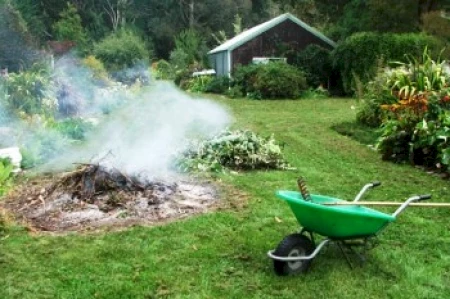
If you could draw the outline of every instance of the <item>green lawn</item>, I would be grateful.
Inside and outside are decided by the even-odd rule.
[[[274,248],[284,236],[298,230],[297,224],[286,204],[273,195],[277,189],[296,189],[296,177],[305,175],[311,192],[351,199],[365,183],[374,180],[382,180],[383,186],[372,191],[366,199],[391,200],[403,200],[411,194],[432,193],[435,202],[450,201],[448,182],[406,165],[396,165],[381,161],[379,155],[368,147],[334,131],[332,127],[354,119],[356,111],[350,108],[356,101],[343,99],[284,101],[224,100],[218,97],[217,101],[229,107],[235,117],[236,127],[253,129],[262,134],[274,133],[278,140],[286,143],[285,151],[287,158],[297,171],[254,172],[221,176],[223,182],[249,194],[243,207],[220,211],[153,228],[137,227],[125,231],[105,234],[71,235],[62,237],[30,236],[20,228],[13,229],[7,237],[0,241],[0,298],[267,298],[450,298],[450,209],[410,208],[380,236],[380,245],[370,252],[368,262],[364,267],[351,270],[336,249],[332,247],[319,254],[307,276],[277,277],[272,270],[272,263],[266,256],[267,250]]]

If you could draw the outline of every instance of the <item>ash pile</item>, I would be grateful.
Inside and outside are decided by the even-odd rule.
[[[75,170],[55,178],[45,184],[32,182],[31,187],[23,188],[11,196],[6,202],[6,208],[24,220],[35,229],[43,231],[73,231],[112,226],[127,226],[135,224],[150,224],[172,219],[182,218],[192,214],[203,213],[209,210],[219,200],[216,188],[210,184],[187,180],[171,183],[160,181],[146,181],[141,178],[127,175],[114,168],[108,168],[98,164],[83,164]]]

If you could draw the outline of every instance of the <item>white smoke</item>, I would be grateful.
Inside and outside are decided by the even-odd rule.
[[[58,144],[57,155],[36,170],[41,171],[60,171],[72,168],[78,163],[96,163],[115,168],[128,175],[139,176],[147,180],[170,177],[175,174],[174,162],[177,154],[185,150],[192,139],[210,137],[222,130],[230,123],[230,117],[226,110],[212,101],[194,98],[181,91],[169,82],[151,82],[150,86],[144,87],[139,91],[130,89],[118,84],[111,86],[101,86],[92,78],[91,73],[72,57],[67,57],[55,62],[53,78],[60,86],[64,86],[64,96],[55,91],[55,97],[64,98],[65,112],[86,119],[94,120],[98,125],[81,144],[71,142],[53,129],[48,129],[44,126],[29,126],[17,119],[2,116],[3,124],[14,129],[15,144],[7,144],[11,146],[22,146],[50,138]]]
[[[118,109],[90,136],[85,146],[80,150],[68,153],[69,158],[59,159],[59,163],[73,163],[86,161],[99,162],[106,166],[113,167],[127,174],[141,176],[146,179],[150,180],[154,178],[167,178],[174,174],[174,161],[179,153],[186,149],[192,139],[212,137],[227,126],[230,122],[230,118],[227,112],[217,104],[203,99],[194,99],[179,90],[171,84],[166,82],[157,82],[146,91],[138,94],[126,105]]]

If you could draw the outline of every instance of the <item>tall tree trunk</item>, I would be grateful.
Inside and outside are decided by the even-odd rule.
[[[194,26],[194,11],[195,5],[194,0],[191,0],[190,4],[189,5],[189,26],[192,30]]]

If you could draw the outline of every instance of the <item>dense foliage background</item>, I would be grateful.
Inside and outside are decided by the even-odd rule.
[[[0,45],[0,64],[5,65],[10,63],[7,59],[11,47],[18,43],[29,42],[42,46],[49,40],[73,40],[85,48],[122,28],[130,28],[137,32],[149,43],[154,44],[154,55],[158,58],[169,59],[171,51],[176,47],[174,37],[187,29],[195,30],[204,40],[209,48],[217,44],[217,37],[230,37],[239,31],[287,11],[291,12],[307,23],[319,29],[336,41],[342,40],[358,32],[375,32],[412,33],[425,32],[447,41],[449,37],[449,22],[442,10],[449,7],[450,0],[400,0],[395,2],[384,0],[341,0],[337,1],[323,0],[304,0],[300,1],[282,0],[171,0],[164,1],[154,0],[71,0],[67,1],[51,0],[34,1],[30,0],[0,0],[1,23],[0,36],[6,35],[9,30],[20,31],[24,40],[13,40],[9,43]]]

